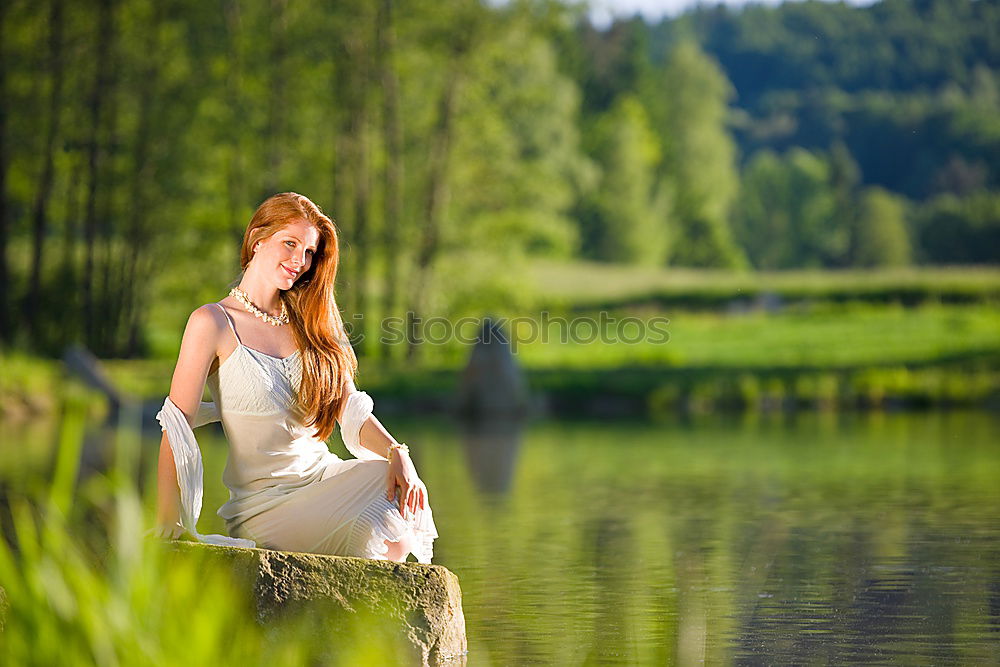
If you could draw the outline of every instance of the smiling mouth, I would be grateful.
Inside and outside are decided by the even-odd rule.
[[[280,266],[288,273],[290,277],[295,277],[299,274],[297,273],[299,272],[293,271],[289,269],[283,265]]]

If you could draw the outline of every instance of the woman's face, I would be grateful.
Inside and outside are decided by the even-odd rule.
[[[258,242],[252,261],[258,264],[258,271],[266,278],[271,278],[279,290],[288,290],[293,286],[296,280],[310,268],[320,237],[318,230],[310,223],[303,219],[285,226],[268,238]]]

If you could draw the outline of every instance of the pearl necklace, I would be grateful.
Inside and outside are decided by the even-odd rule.
[[[289,319],[286,308],[282,301],[280,315],[276,316],[271,315],[263,311],[253,304],[246,293],[237,287],[233,287],[229,294],[242,304],[246,310],[265,322],[274,326],[280,326],[288,323]]]

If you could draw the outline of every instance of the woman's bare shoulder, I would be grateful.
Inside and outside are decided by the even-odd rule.
[[[218,307],[211,304],[205,304],[193,310],[187,321],[182,338],[177,361],[171,383],[170,396],[175,404],[188,415],[194,414],[201,398],[206,378],[212,367],[218,354],[222,328],[225,327],[225,317]]]
[[[205,349],[214,356],[220,343],[227,328],[226,317],[218,304],[209,303],[198,307],[190,314],[183,334],[182,347],[193,347]]]
[[[225,315],[220,308],[220,305],[216,303],[207,303],[195,309],[189,316],[188,321],[187,328],[196,330],[199,333],[219,332],[226,326],[225,321]]]

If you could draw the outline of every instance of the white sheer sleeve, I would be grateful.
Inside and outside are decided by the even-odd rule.
[[[360,442],[360,429],[373,411],[373,401],[367,393],[357,389],[352,378],[348,377],[346,384],[347,396],[340,421],[341,435],[345,445],[351,454],[362,460],[386,460],[385,458],[362,446]]]
[[[185,415],[171,400],[168,395],[156,417],[167,436],[174,458],[181,501],[181,524],[199,542],[217,545],[254,548],[256,544],[252,540],[215,534],[205,535],[198,533],[196,525],[202,508],[203,492],[203,465],[200,449]],[[195,418],[195,427],[219,420],[218,412],[214,403],[201,402]]]

